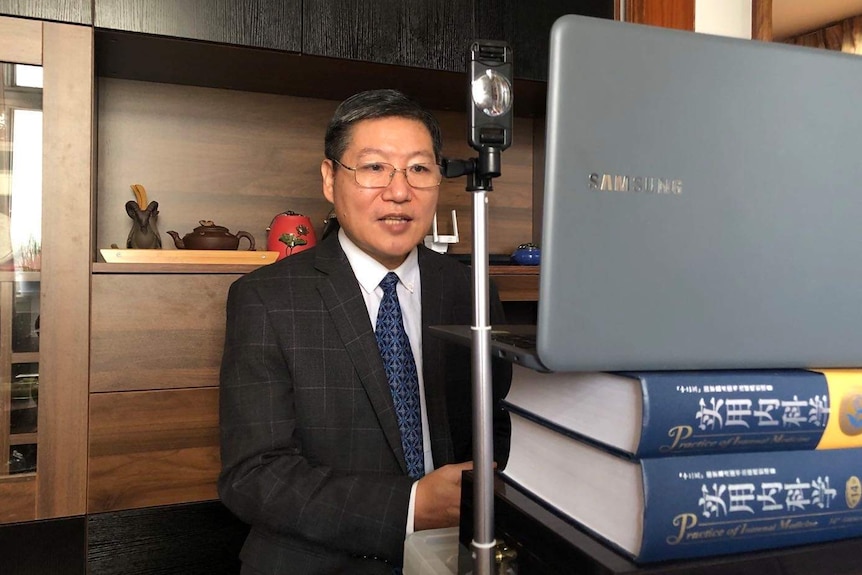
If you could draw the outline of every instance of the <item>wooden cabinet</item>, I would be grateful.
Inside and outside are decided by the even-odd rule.
[[[31,216],[41,218],[41,236],[31,236],[38,246],[38,261],[23,262],[21,248],[12,248],[14,255],[8,271],[0,271],[0,417],[0,446],[5,450],[0,475],[0,523],[83,514],[86,495],[86,421],[89,337],[89,269],[93,104],[92,29],[85,27],[0,17],[0,62],[41,66],[42,88],[39,128],[27,130],[30,135],[42,133],[40,160],[29,165],[0,167],[0,202],[17,214],[32,208]],[[13,410],[23,401],[35,400],[35,386],[12,385],[14,381],[33,384],[36,377],[39,383],[35,427],[26,421],[21,433],[8,434],[6,425],[13,426]],[[15,128],[17,106],[5,106],[0,111],[6,127]],[[9,474],[20,461],[7,461],[17,445],[26,464],[22,473]],[[29,182],[18,197],[15,185],[19,167]],[[17,85],[5,74],[4,90],[13,96]],[[12,247],[19,237],[14,222],[6,227],[11,229]],[[5,141],[0,146],[0,155],[18,144]],[[23,447],[35,452],[35,470]],[[41,194],[41,207],[28,202]]]
[[[862,29],[862,15],[856,15],[792,37],[781,39],[783,43],[825,49],[857,55],[862,53],[862,40],[858,31]]]
[[[166,249],[174,249],[165,232],[172,229],[183,235],[205,217],[232,229],[251,231],[262,246],[271,216],[288,208],[307,213],[318,226],[329,208],[320,193],[318,168],[324,127],[338,101],[252,91],[205,88],[179,77],[167,84],[101,76],[92,68],[93,30],[76,26],[72,40],[63,41],[55,24],[0,20],[0,56],[26,62],[33,51],[46,66],[45,111],[46,132],[45,209],[44,265],[39,277],[42,288],[37,472],[16,475],[0,481],[0,521],[19,522],[42,517],[88,516],[88,526],[136,509],[163,518],[179,505],[213,505],[219,468],[218,427],[218,376],[224,333],[224,306],[229,284],[252,267],[127,267],[99,262],[99,249],[124,242],[131,223],[122,206],[132,195],[128,185],[141,182],[161,207],[159,226]],[[518,139],[506,153],[504,176],[496,182],[490,213],[499,226],[491,248],[501,254],[532,238],[533,119],[517,117]],[[449,210],[458,210],[462,243],[455,251],[469,251],[471,197],[460,180],[446,183],[439,214],[446,234]],[[164,39],[142,65],[156,65],[185,50],[200,50],[206,59],[223,53],[224,45]],[[464,113],[440,111],[447,155],[458,158],[473,155],[463,138]],[[505,274],[499,281],[504,300],[534,299],[536,275]],[[266,69],[272,55],[290,59],[298,56],[228,47]],[[166,535],[157,523],[149,523],[145,549],[162,548]],[[135,537],[120,527],[110,535],[114,546],[128,547]],[[410,68],[388,67],[373,80],[384,85]],[[123,52],[112,44],[113,35],[100,48],[121,61]],[[208,536],[195,550],[203,556],[215,552]],[[92,116],[94,79],[98,86],[97,123]],[[87,562],[95,569],[104,559],[96,548]],[[331,60],[347,70],[356,70],[353,61]],[[69,99],[61,101],[56,86],[63,85]],[[126,38],[151,39],[147,34],[126,34]],[[202,523],[196,529],[205,534],[212,527]],[[62,63],[62,68],[47,72],[54,61]]]
[[[144,184],[150,200],[158,201],[163,250],[177,250],[166,233],[169,229],[183,236],[205,219],[253,234],[259,247],[266,244],[266,228],[277,213],[290,209],[310,216],[320,236],[329,205],[322,196],[319,171],[325,127],[336,106],[334,100],[99,77],[97,163],[91,312],[87,513],[97,513],[214,499],[218,468],[218,378],[224,336],[226,299],[229,284],[255,266],[121,264],[101,262],[98,249],[124,243],[131,224],[123,205],[133,198],[131,183]],[[516,126],[521,136],[506,153],[504,176],[497,181],[489,212],[497,223],[490,247],[497,253],[510,253],[518,244],[532,239],[533,120],[517,117]],[[465,180],[445,182],[439,211],[442,233],[449,233],[449,211],[457,210],[462,241],[453,251],[470,252],[471,195],[464,191]],[[464,138],[465,114],[438,111],[444,134],[444,153],[454,158],[473,155]],[[507,274],[501,285],[506,299],[535,299],[536,276]]]
[[[614,18],[614,0],[542,0],[531,2],[520,0],[478,0],[475,5],[476,37],[505,40],[512,46],[514,61],[514,73],[516,78],[547,81],[550,31],[555,20],[565,14],[573,14],[610,19]]]
[[[172,0],[95,0],[94,26],[101,28],[201,40],[221,43],[298,52],[301,47],[302,26],[301,15],[301,0],[183,0],[179,2]]]
[[[0,411],[0,477],[36,472],[38,437],[39,338],[39,271],[0,271],[0,382],[0,405],[5,406]]]
[[[42,0],[38,1],[28,0],[0,0],[0,15],[17,16],[45,20],[88,25],[92,24],[91,0]]]
[[[223,341],[225,299],[229,283],[250,269],[130,269],[99,262],[97,249],[123,243],[131,224],[123,209],[131,183],[145,184],[151,198],[160,202],[162,241],[172,250],[165,231],[189,232],[201,218],[253,233],[262,245],[271,216],[288,208],[307,213],[318,226],[329,208],[320,193],[318,170],[324,126],[344,91],[389,85],[412,73],[456,102],[452,112],[433,106],[444,125],[444,153],[453,158],[474,155],[464,142],[463,75],[443,71],[430,76],[420,67],[444,65],[425,57],[433,50],[409,51],[398,66],[291,53],[302,46],[233,33],[183,32],[184,36],[223,43],[193,42],[168,36],[182,32],[163,16],[152,21],[141,3],[96,1],[101,26],[117,26],[99,47],[92,28],[0,17],[0,61],[44,65],[43,263],[38,278],[40,328],[39,355],[20,355],[0,340],[0,405],[10,414],[12,366],[38,360],[39,384],[37,429],[0,440],[0,448],[32,441],[38,446],[35,472],[0,478],[0,524],[46,518],[73,517],[214,500],[218,469],[218,372]],[[507,253],[531,237],[535,119],[518,116],[516,141],[506,153],[503,176],[496,181],[489,214],[497,224],[490,246],[494,253]],[[285,95],[256,84],[246,91],[207,88],[193,73],[207,62],[227,62],[251,77],[255,70],[269,72],[280,82],[301,86],[308,77],[317,85],[316,92]],[[471,197],[460,180],[445,183],[440,209],[442,233],[448,233],[448,212],[458,210],[462,243],[452,251],[469,252]],[[504,273],[499,282],[504,300],[534,299],[536,275]],[[132,81],[137,65],[170,70],[169,83]],[[158,41],[149,52],[126,59],[123,40]],[[105,62],[122,65],[105,76],[94,70],[93,53],[109,54]],[[0,300],[14,302],[14,275],[0,282]],[[164,67],[178,55],[191,54],[188,67]],[[215,66],[216,76],[229,77],[238,71]],[[193,22],[202,2],[186,5]],[[449,11],[432,25],[448,29]],[[294,76],[291,61],[310,61]],[[469,37],[465,32],[449,31],[442,38]],[[293,33],[299,30],[300,16],[290,16]],[[209,21],[236,24],[215,14]],[[277,50],[250,49],[266,42]],[[446,53],[460,58],[463,46]],[[119,23],[142,19],[134,26]]]
[[[92,280],[92,312],[90,370],[90,391],[95,394],[118,392],[217,387],[225,326],[225,305],[228,287],[241,273],[214,273],[94,273]],[[98,270],[122,268],[125,264],[96,264]]]
[[[216,28],[220,17],[202,21],[203,13],[195,8],[203,0],[186,4],[137,0],[96,0],[96,73],[104,77],[288,95],[339,101],[359,91],[380,87],[396,88],[406,92],[433,110],[466,110],[465,63],[470,42],[477,39],[501,39],[509,42],[514,50],[515,116],[538,118],[544,116],[549,32],[556,18],[568,12],[612,18],[615,0],[592,0],[576,3],[569,0],[542,0],[529,4],[508,0],[426,0],[416,3],[398,3],[390,0],[380,3],[333,0],[309,0],[302,3],[302,13],[291,13],[290,27],[300,26],[303,43],[287,48],[261,50],[247,38],[267,33],[238,32],[244,20],[223,20],[229,30],[201,32],[204,28]],[[289,8],[283,7],[272,21],[278,21]],[[191,41],[187,38],[218,40],[209,42]],[[150,23],[151,10],[160,14]],[[240,7],[250,2],[237,2]]]
[[[305,0],[303,4],[303,25],[304,31],[302,52],[306,54],[432,69],[463,72],[465,68],[465,55],[474,35],[472,0],[420,0],[409,2],[398,0],[379,0],[373,3],[362,0]]]
[[[216,482],[220,468],[218,417],[218,387],[133,392],[101,393],[91,395],[89,412],[90,416],[87,513],[93,513],[217,499]],[[120,357],[130,357],[128,353],[119,353]]]
[[[220,467],[218,433],[218,384],[225,325],[224,310],[228,286],[242,274],[239,269],[234,273],[219,273],[219,266],[201,266],[207,273],[153,273],[139,268],[140,273],[110,273],[118,265],[97,264],[92,283],[92,325],[91,329],[88,484],[87,513],[93,513],[216,499],[216,481]]]
[[[569,0],[540,0],[533,2],[510,0],[426,0],[408,3],[397,0],[369,3],[358,0],[311,0],[303,3],[303,53],[334,57],[465,73],[467,49],[475,39],[505,40],[512,46],[515,60],[514,74],[517,78],[547,80],[548,46],[551,25],[561,15],[571,13],[613,19],[614,0],[592,0],[576,2]]]
[[[95,263],[92,281],[92,306],[87,484],[88,490],[87,513],[97,513],[172,504],[207,501],[217,498],[216,481],[219,472],[218,399],[219,371],[224,338],[226,290],[246,270],[227,266],[174,266],[174,273],[159,272],[158,266]],[[503,299],[510,302],[536,298],[537,268],[495,268]]]
[[[695,0],[629,0],[626,5],[626,21],[636,23],[690,31],[694,31],[695,11]]]
[[[547,78],[548,40],[552,23],[562,14],[573,13],[605,18],[614,18],[614,0],[539,0],[530,4],[513,0],[421,0],[410,2],[387,0],[368,2],[361,0],[242,0],[188,0],[180,3],[166,0],[96,0],[93,19],[96,28],[208,41],[237,46],[264,48],[353,61],[464,73],[468,46],[476,39],[506,40],[512,45],[515,56],[515,77],[542,81]],[[351,75],[360,74],[348,68],[341,72],[343,81],[351,82]]]
[[[772,42],[773,38],[772,5],[773,0],[752,0],[752,35],[751,39]]]

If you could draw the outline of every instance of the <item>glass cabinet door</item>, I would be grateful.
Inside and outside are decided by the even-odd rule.
[[[94,77],[93,29],[89,27],[0,16],[0,525],[42,519],[83,515],[86,511],[89,356],[89,289],[92,252]]]
[[[0,67],[0,188],[0,476],[35,473],[38,443],[38,416],[42,183],[42,68],[38,66],[4,63]]]

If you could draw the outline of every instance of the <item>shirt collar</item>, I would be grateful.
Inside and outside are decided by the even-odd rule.
[[[411,294],[415,291],[419,279],[418,250],[416,246],[410,251],[405,260],[397,269],[390,270],[366,253],[347,237],[343,229],[338,230],[338,239],[360,285],[368,293],[372,293],[389,271],[395,272],[400,281]]]

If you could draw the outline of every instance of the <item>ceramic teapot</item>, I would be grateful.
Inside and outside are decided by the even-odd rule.
[[[309,217],[288,210],[277,215],[273,218],[270,226],[266,228],[267,234],[267,250],[279,252],[278,260],[290,255],[303,251],[312,247],[316,244],[316,236]]]
[[[230,233],[227,228],[216,225],[211,221],[201,219],[200,225],[181,239],[176,231],[167,232],[174,240],[175,245],[179,249],[204,250],[238,250],[240,238],[246,238],[249,243],[248,251],[253,251],[255,247],[255,241],[252,235],[244,231],[238,231],[235,235]]]

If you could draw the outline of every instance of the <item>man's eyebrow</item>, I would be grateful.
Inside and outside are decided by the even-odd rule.
[[[388,157],[389,153],[381,149],[370,147],[369,147],[358,150],[357,157],[362,157],[366,155],[378,154],[382,156]],[[432,152],[424,150],[418,150],[404,155],[409,159],[420,157],[428,159],[433,162],[435,156]]]

